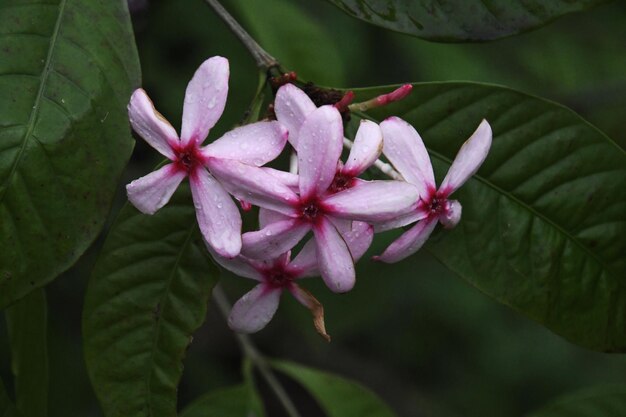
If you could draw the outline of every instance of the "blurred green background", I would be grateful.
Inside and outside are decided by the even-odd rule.
[[[605,383],[626,382],[626,356],[595,353],[577,347],[492,300],[447,271],[424,250],[415,257],[392,266],[372,263],[367,255],[358,266],[358,285],[349,295],[331,295],[317,279],[304,284],[325,304],[327,327],[334,340],[328,345],[314,333],[308,312],[286,295],[274,322],[252,339],[270,356],[298,361],[355,379],[374,390],[402,417],[522,416],[559,395],[579,388]],[[224,0],[224,4],[285,68],[296,71],[301,78],[323,85],[342,87],[369,86],[413,81],[468,80],[502,84],[559,102],[579,112],[625,148],[626,140],[623,128],[626,104],[626,2],[617,1],[582,14],[569,15],[541,29],[519,36],[485,44],[436,44],[382,30],[351,18],[323,0]],[[220,54],[231,62],[230,94],[226,112],[211,137],[215,138],[239,121],[254,93],[257,76],[253,60],[202,0],[143,0],[130,3],[143,71],[143,85],[161,112],[178,128],[185,88],[196,67],[207,57]],[[103,236],[78,264],[48,287],[51,378],[50,416],[101,416],[87,377],[81,347],[81,313],[86,284]],[[205,326],[198,331],[188,352],[178,398],[181,408],[202,393],[240,381],[240,354],[234,338],[219,313],[211,307]],[[122,181],[111,220],[125,201],[122,185],[150,171],[160,158],[140,140]],[[232,301],[251,288],[253,282],[228,276],[222,282]],[[0,321],[0,375],[9,382],[9,357],[4,321]],[[379,236],[371,252],[379,252],[393,235]],[[271,402],[269,417],[282,417],[282,411]],[[296,389],[296,399],[310,402]]]

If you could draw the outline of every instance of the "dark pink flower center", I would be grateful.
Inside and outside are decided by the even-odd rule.
[[[329,193],[336,193],[352,187],[354,184],[354,176],[337,171],[337,172],[328,190]]]
[[[277,266],[273,268],[268,270],[264,274],[267,284],[274,288],[283,288],[288,287],[292,283],[295,278],[291,273],[287,271],[281,266]]]
[[[433,188],[430,188],[428,197],[421,200],[420,205],[421,209],[428,211],[429,216],[436,217],[445,212],[447,205],[447,193],[439,191]]]
[[[431,215],[438,215],[442,213],[444,209],[445,205],[445,200],[434,197],[430,202],[430,206],[429,208]]]
[[[175,162],[178,168],[188,173],[190,173],[193,169],[199,165],[202,165],[205,161],[205,157],[201,153],[198,147],[195,143],[192,142],[185,147],[181,147],[173,150],[176,154],[176,160]]]
[[[320,218],[324,215],[325,210],[317,199],[305,202],[301,204],[300,209],[301,217],[305,220],[309,222],[314,223],[318,222]]]

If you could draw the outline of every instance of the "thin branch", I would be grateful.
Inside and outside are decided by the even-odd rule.
[[[278,61],[263,49],[246,31],[219,2],[218,0],[203,0],[208,3],[245,46],[253,57],[258,67],[268,70],[279,65]]]
[[[301,417],[295,406],[282,386],[272,371],[266,358],[261,354],[247,335],[234,332],[234,333],[245,356],[253,363],[272,390],[290,417]],[[226,317],[230,314],[231,306],[222,288],[218,284],[213,291],[213,297],[221,313]]]

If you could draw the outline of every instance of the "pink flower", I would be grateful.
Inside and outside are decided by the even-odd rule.
[[[345,165],[338,161],[335,176],[329,188],[329,192],[338,192],[356,185],[359,176],[374,163],[382,152],[383,142],[379,126],[370,121],[362,121],[351,150]],[[310,98],[300,89],[292,84],[286,84],[278,90],[275,102],[275,110],[278,122],[287,127],[290,132],[288,140],[297,151],[298,147],[298,133],[305,119],[317,108]],[[298,176],[293,174],[271,172],[275,175],[280,175],[283,182],[293,188],[298,188]]]
[[[294,298],[311,311],[316,329],[325,339],[330,340],[325,330],[323,308],[320,302],[309,292],[298,285],[297,281],[306,277],[318,276],[316,245],[311,239],[293,260],[290,259],[290,251],[274,259],[263,261],[250,259],[240,255],[233,259],[226,259],[215,255],[215,260],[226,269],[240,276],[259,281],[258,285],[236,302],[232,310],[228,321],[231,328],[237,332],[248,333],[257,332],[267,325],[277,310],[282,292],[286,290],[290,292]],[[341,234],[348,246],[352,257],[356,261],[363,255],[370,245],[373,237],[373,228],[365,223],[361,222],[353,222],[351,228],[343,229]],[[270,220],[261,218],[261,226],[265,226],[264,222]]]
[[[286,142],[287,132],[278,122],[259,122],[234,129],[206,147],[200,146],[224,111],[228,89],[229,63],[224,57],[212,57],[204,62],[195,73],[186,90],[180,139],[175,130],[154,107],[144,90],[138,89],[132,95],[129,106],[129,117],[134,130],[149,144],[172,162],[153,172],[127,185],[128,198],[142,213],[153,214],[167,203],[183,179],[189,177],[198,223],[203,236],[220,255],[231,257],[238,255],[241,248],[241,218],[238,208],[221,184],[221,180],[213,166],[225,164],[232,169],[239,168],[243,171],[260,170],[256,167],[271,161],[280,154]]]
[[[449,199],[450,195],[464,184],[478,169],[486,158],[492,142],[492,131],[487,121],[483,120],[477,129],[463,145],[458,153],[440,187],[436,188],[432,166],[428,154],[421,138],[415,129],[405,121],[396,117],[390,117],[381,123],[384,140],[384,154],[405,179],[417,187],[420,197],[412,212],[388,222],[376,225],[376,231],[382,231],[400,227],[416,222],[418,223],[402,235],[387,248],[383,254],[373,259],[389,263],[396,262],[409,256],[421,248],[434,229],[439,220],[445,228],[453,228],[460,220],[462,208],[458,201]]]
[[[330,289],[336,292],[347,292],[353,287],[355,280],[354,264],[349,249],[337,229],[343,223],[353,221],[382,222],[406,213],[418,199],[416,187],[403,181],[359,181],[350,188],[334,193],[328,191],[335,178],[338,161],[342,151],[343,135],[342,119],[338,110],[331,106],[322,106],[306,116],[300,128],[296,133],[299,172],[298,179],[299,194],[284,195],[283,200],[274,199],[272,208],[268,203],[267,195],[263,205],[244,195],[235,195],[240,198],[268,209],[278,212],[276,220],[257,232],[244,233],[242,255],[256,259],[268,259],[276,257],[292,248],[312,229],[317,247],[318,264],[322,277]],[[366,131],[361,135],[381,135],[378,126],[369,122],[364,124]],[[346,165],[360,167],[364,159],[355,158],[354,164]]]

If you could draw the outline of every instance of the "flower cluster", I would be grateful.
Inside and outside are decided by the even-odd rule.
[[[396,262],[416,252],[425,242],[439,220],[447,228],[456,226],[461,216],[461,203],[448,198],[482,165],[491,144],[491,126],[484,120],[461,149],[440,187],[436,188],[430,158],[416,130],[402,119],[392,117],[379,124],[365,120],[361,122],[345,163],[340,160],[345,140],[342,117],[336,105],[317,106],[302,90],[290,83],[279,87],[274,103],[276,121],[263,121],[236,128],[206,146],[201,146],[224,110],[228,88],[229,67],[227,59],[213,56],[199,67],[186,90],[181,135],[157,112],[143,89],[135,90],[129,105],[130,122],[135,131],[171,162],[154,172],[127,185],[128,199],[142,212],[152,214],[166,204],[183,179],[189,177],[197,220],[208,249],[217,263],[238,275],[258,281],[257,285],[234,305],[228,322],[235,331],[257,332],[270,321],[278,307],[280,296],[285,289],[313,313],[315,328],[326,338],[322,304],[296,282],[305,277],[321,276],[328,288],[337,293],[350,291],[356,282],[354,264],[369,248],[375,231],[384,231],[416,223],[375,259],[385,262]],[[363,180],[360,175],[377,161],[382,152],[398,172],[393,180]],[[259,230],[243,233],[241,215],[232,197],[240,201],[242,207],[259,206]],[[290,173],[263,166],[277,157],[283,150],[288,140],[297,157]],[[363,106],[381,105],[405,97],[412,87],[404,86],[394,92],[358,105]],[[292,260],[291,251],[303,240],[307,240]]]

